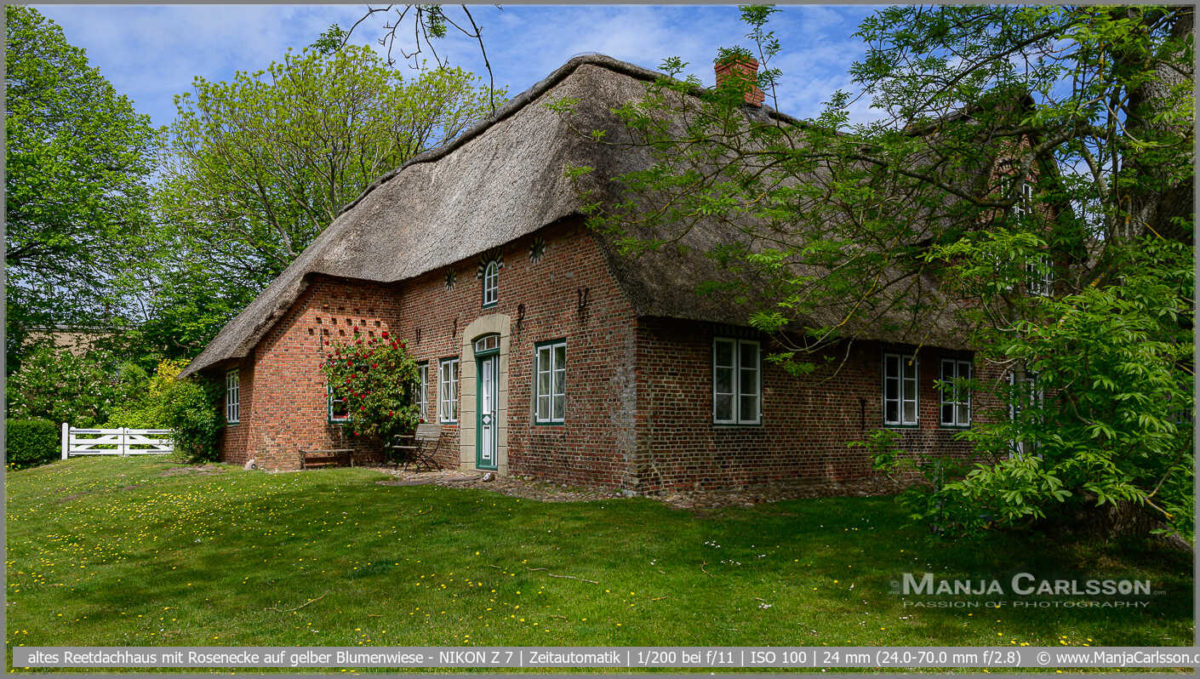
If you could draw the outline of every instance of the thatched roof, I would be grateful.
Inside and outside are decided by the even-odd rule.
[[[310,276],[317,274],[385,283],[400,282],[465,259],[530,234],[555,221],[581,213],[581,199],[563,172],[567,166],[591,166],[599,190],[616,190],[605,178],[649,165],[650,155],[590,142],[577,130],[604,129],[614,138],[624,134],[612,108],[645,96],[645,84],[662,74],[602,56],[576,57],[449,144],[423,153],[370,185],[320,236],[240,314],[230,321],[183,373],[189,374],[231,359],[244,358],[303,292]],[[704,254],[711,244],[728,238],[715,227],[693,229],[686,254],[672,248],[633,259],[623,257],[601,236],[601,243],[616,277],[640,314],[745,325],[749,311],[725,295],[697,297],[698,284],[729,275]],[[565,116],[542,105],[565,98],[577,99],[574,115]],[[794,119],[765,108],[746,107],[747,116],[771,116],[795,123]]]

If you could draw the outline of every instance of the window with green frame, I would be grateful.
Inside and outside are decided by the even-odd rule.
[[[565,422],[565,364],[566,344],[565,339],[538,344],[535,349],[534,382],[535,420],[536,424],[560,424]]]
[[[715,338],[713,346],[713,424],[739,425],[756,425],[761,423],[761,347],[759,341],[724,338]]]
[[[919,364],[916,358],[911,355],[904,355],[893,353],[885,353],[883,359],[883,406],[884,424],[888,426],[919,426],[919,402],[917,389]]]
[[[337,398],[334,393],[331,387],[327,385],[327,401],[328,421],[334,423],[349,422],[350,418],[348,407],[344,398]]]
[[[455,425],[458,421],[458,405],[457,386],[459,370],[459,361],[457,357],[439,359],[439,394],[438,413],[440,422]]]
[[[225,406],[226,420],[228,424],[238,424],[240,421],[240,392],[239,369],[234,369],[226,372],[226,393]]]
[[[418,377],[418,383],[416,391],[413,395],[413,401],[419,408],[419,417],[421,422],[426,422],[428,418],[428,372],[429,366],[428,362],[422,362],[417,365]]]
[[[969,380],[972,375],[972,363],[966,360],[950,359],[941,359],[940,411],[940,424],[944,427],[966,428],[971,424],[971,395],[969,389],[958,384],[958,380]]]

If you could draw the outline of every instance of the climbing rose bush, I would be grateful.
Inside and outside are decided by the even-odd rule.
[[[414,395],[419,386],[418,366],[409,353],[406,341],[393,338],[385,330],[380,337],[366,337],[358,333],[350,340],[325,343],[326,356],[321,365],[334,398],[343,398],[350,418],[348,424],[355,436],[373,436],[385,441],[396,435],[411,432],[419,421],[419,407],[414,401]]]

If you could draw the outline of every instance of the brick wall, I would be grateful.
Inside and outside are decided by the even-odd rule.
[[[356,439],[348,425],[329,422],[325,378],[319,367],[322,359],[322,342],[352,337],[356,330],[366,335],[378,336],[395,322],[397,311],[394,290],[388,286],[318,277],[314,280],[278,323],[264,337],[241,367],[242,412],[240,424],[227,427],[223,442],[222,460],[240,464],[251,458],[263,469],[293,469],[299,466],[299,449],[356,448],[358,460],[367,461],[379,450],[375,443]],[[251,394],[260,396],[246,401],[247,386]]]
[[[253,457],[265,469],[296,469],[299,448],[357,448],[360,462],[371,461],[379,443],[354,438],[351,426],[328,422],[325,380],[319,368],[323,341],[352,337],[355,330],[377,336],[385,330],[408,341],[415,359],[428,363],[428,420],[438,422],[438,361],[454,356],[460,359],[459,394],[471,379],[464,367],[473,360],[466,329],[479,319],[503,319],[507,375],[506,472],[561,483],[653,491],[740,488],[764,483],[858,479],[872,474],[868,452],[845,445],[882,426],[882,344],[856,343],[836,377],[829,365],[804,378],[793,378],[773,364],[763,362],[762,425],[726,426],[712,424],[712,337],[755,337],[749,330],[665,319],[635,319],[634,310],[612,276],[596,241],[578,221],[567,221],[472,260],[463,261],[400,284],[386,285],[317,277],[241,366],[242,422],[225,430],[222,459],[240,464]],[[920,427],[899,429],[905,450],[967,455],[968,445],[952,440],[956,430],[939,427],[938,359],[965,354],[926,348],[920,354],[919,395]],[[561,425],[534,425],[532,388],[535,346],[542,341],[566,340],[566,418]],[[445,424],[438,456],[444,467],[473,466],[472,443],[462,430],[473,420],[474,398],[462,397],[458,424]],[[481,265],[492,257],[502,257],[497,306],[482,309]]]
[[[480,316],[499,315],[508,318],[507,391],[508,471],[558,482],[616,487],[625,483],[634,446],[634,312],[607,268],[597,243],[577,221],[569,221],[516,241],[485,256],[457,263],[394,286],[317,277],[242,365],[242,422],[225,430],[222,460],[240,464],[253,457],[264,469],[292,469],[298,466],[297,448],[357,447],[364,462],[379,444],[354,439],[348,426],[328,423],[325,381],[319,368],[322,340],[350,337],[355,329],[378,336],[384,330],[408,341],[415,359],[428,362],[428,420],[438,422],[438,365],[440,359],[457,357],[464,362],[474,360],[463,352],[464,331]],[[564,425],[533,425],[532,371],[536,343],[565,338],[567,347],[567,399]],[[483,310],[479,274],[484,260],[502,257],[497,305]],[[439,456],[445,467],[459,465],[460,424],[444,424]]]
[[[713,425],[713,336],[758,338],[748,330],[664,319],[643,319],[638,330],[638,460],[636,474],[639,491],[730,489],[769,483],[854,479],[872,475],[869,452],[846,445],[882,427],[882,344],[871,342],[856,343],[834,377],[834,364],[821,367],[812,375],[796,379],[771,363],[763,362],[762,425]],[[952,439],[957,430],[939,426],[939,394],[935,387],[940,357],[966,358],[968,354],[925,348],[919,354],[918,392],[919,427],[896,429],[902,433],[901,447],[909,451],[967,456],[968,444]],[[911,347],[893,347],[889,350],[911,351]],[[763,353],[771,351],[769,344],[763,340]]]

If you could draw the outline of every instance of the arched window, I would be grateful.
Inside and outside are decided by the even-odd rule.
[[[498,273],[499,265],[497,261],[493,260],[487,264],[482,277],[482,305],[484,308],[495,306],[498,300]]]

